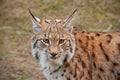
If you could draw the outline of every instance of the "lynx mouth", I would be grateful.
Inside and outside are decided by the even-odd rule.
[[[50,57],[50,59],[57,59],[59,57]]]
[[[60,56],[61,55],[51,56],[49,53],[48,58],[51,60],[55,60],[59,58]]]

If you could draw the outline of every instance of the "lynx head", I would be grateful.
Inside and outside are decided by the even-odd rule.
[[[31,42],[32,46],[31,44],[32,52],[33,56],[37,58],[40,62],[41,63],[45,64],[47,62],[49,62],[54,63],[58,65],[62,65],[65,62],[69,62],[72,58],[74,56],[75,46],[75,39],[73,33],[72,35],[73,27],[71,24],[72,19],[75,12],[76,12],[76,8],[74,11],[67,19],[63,20],[60,19],[50,20],[47,19],[41,20],[38,18],[33,16],[33,15],[29,9],[30,16],[31,15],[33,27],[34,35]],[[43,63],[44,61],[45,63]]]

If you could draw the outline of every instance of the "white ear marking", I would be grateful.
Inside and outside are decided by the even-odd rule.
[[[40,26],[35,23],[33,19],[32,22],[33,32],[36,34],[38,34],[41,30]],[[35,18],[36,18],[36,17],[35,16]]]

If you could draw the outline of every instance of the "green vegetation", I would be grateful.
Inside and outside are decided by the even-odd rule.
[[[41,73],[39,71],[39,64],[31,56],[30,43],[31,35],[33,34],[32,30],[30,17],[28,13],[28,8],[30,8],[34,15],[42,19],[46,18],[53,19],[57,18],[64,19],[76,8],[78,8],[78,11],[75,16],[74,19],[73,23],[75,27],[79,27],[81,30],[94,31],[105,31],[111,24],[112,26],[111,32],[112,31],[116,31],[120,30],[120,0],[11,0],[13,1],[7,0],[2,0],[0,3],[0,11],[1,9],[0,16],[0,80],[45,80]]]
[[[19,80],[26,80],[26,76],[24,75],[20,77],[22,78]]]

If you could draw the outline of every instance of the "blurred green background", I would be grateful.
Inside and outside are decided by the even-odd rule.
[[[46,18],[49,19],[53,18],[54,19],[65,19],[75,8],[79,8],[74,18],[74,23],[73,21],[74,26],[78,27],[82,30],[93,31],[106,31],[110,28],[110,31],[119,31],[120,29],[120,0],[0,0],[0,80],[45,80],[39,69],[39,65],[37,61],[31,56],[30,45],[30,40],[33,33],[32,32],[31,22],[30,17],[28,12],[28,8],[31,8],[32,13],[36,16],[42,19]]]

